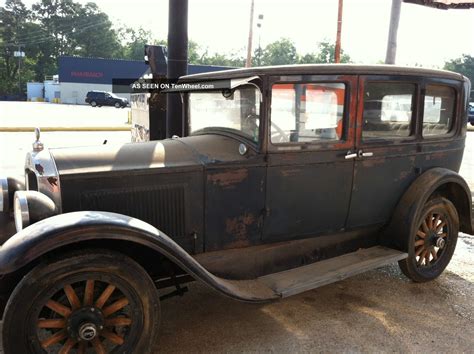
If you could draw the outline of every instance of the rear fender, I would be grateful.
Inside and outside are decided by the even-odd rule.
[[[209,272],[168,236],[149,224],[138,219],[115,213],[91,211],[82,211],[57,215],[40,221],[20,231],[6,241],[0,249],[0,274],[8,274],[16,271],[49,252],[67,245],[76,244],[80,247],[80,242],[92,240],[123,240],[133,242],[147,247],[161,254],[183,269],[194,278],[201,281],[218,291],[232,298],[243,301],[256,302],[268,301],[279,297],[268,288],[252,280],[231,280],[220,278]]]
[[[471,234],[473,234],[472,215],[472,199],[470,190],[465,180],[457,172],[442,168],[432,168],[422,174],[411,184],[398,203],[391,220],[383,235],[382,243],[390,247],[395,247],[398,249],[406,252],[408,247],[407,242],[409,236],[417,225],[415,221],[419,219],[421,211],[425,203],[433,194],[437,193],[451,200],[458,212],[460,220],[460,231]]]

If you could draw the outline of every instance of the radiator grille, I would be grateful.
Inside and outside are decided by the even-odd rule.
[[[81,197],[81,210],[87,210],[106,211],[119,213],[140,219],[149,223],[171,236],[176,237],[184,237],[186,228],[185,215],[185,188],[181,185],[164,185],[166,186],[127,189],[113,190],[104,190],[84,193]]]

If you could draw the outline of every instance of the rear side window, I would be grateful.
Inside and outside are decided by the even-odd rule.
[[[271,140],[272,144],[289,143],[305,143],[338,141],[342,139],[345,90],[345,83],[312,83],[290,84],[284,84],[276,84],[272,86],[271,129]]]
[[[411,124],[413,113],[413,103],[417,85],[404,83],[370,82],[366,84],[364,95],[364,101],[363,124],[362,136],[364,140],[386,139],[395,138],[407,137],[411,135]]]
[[[454,117],[455,99],[455,90],[451,87],[439,85],[427,85],[424,104],[423,125],[423,136],[434,136],[447,134],[450,131]]]

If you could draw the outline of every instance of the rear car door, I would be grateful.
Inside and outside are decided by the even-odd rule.
[[[356,88],[357,81],[355,76],[280,76],[270,78],[270,96],[266,201],[266,214],[263,238],[265,242],[279,241],[344,230],[349,205],[352,183],[354,160],[345,157],[353,152],[353,118],[355,111],[355,98],[351,98],[351,94]]]
[[[388,221],[400,197],[420,172],[416,165],[417,145],[419,141],[417,137],[417,119],[420,96],[421,78],[410,76],[397,77],[377,75],[373,76],[359,76],[359,96],[356,138],[356,148],[358,155],[355,159],[354,179],[350,209],[347,224],[347,228],[353,228],[382,224]]]

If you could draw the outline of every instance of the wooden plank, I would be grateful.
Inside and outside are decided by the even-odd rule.
[[[348,277],[398,261],[407,257],[406,253],[396,250],[379,246],[366,249],[362,249],[352,253],[286,271],[268,275],[258,278],[258,281],[269,287],[282,297],[290,296],[325,285],[344,279]]]

